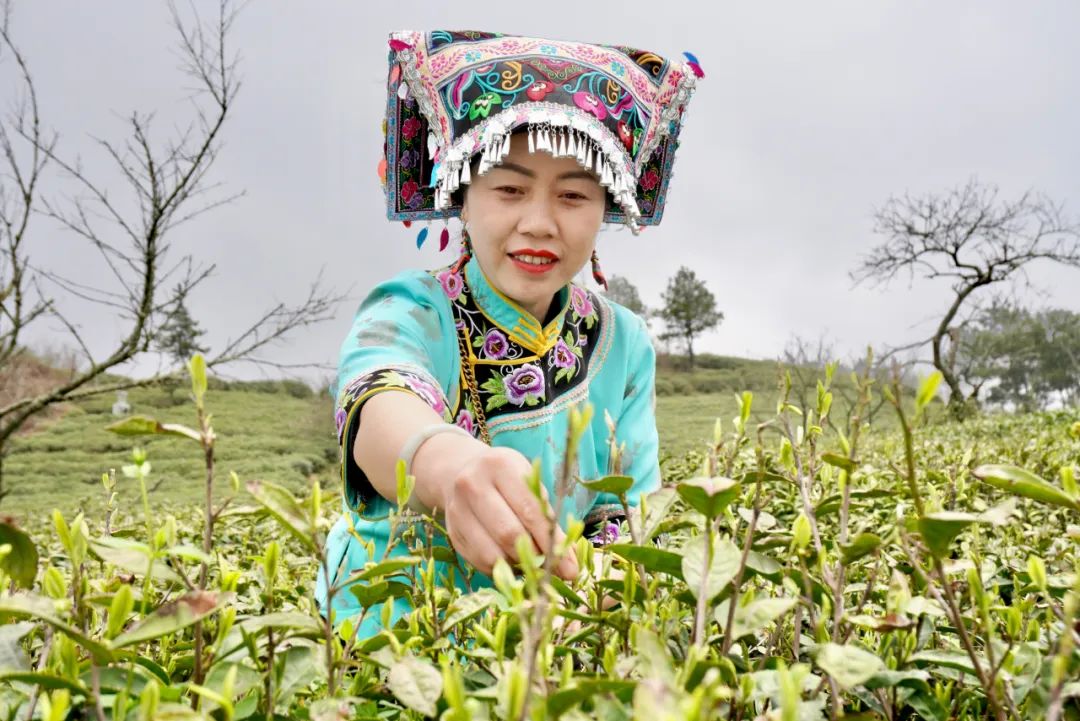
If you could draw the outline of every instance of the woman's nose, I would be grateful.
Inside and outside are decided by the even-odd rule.
[[[520,204],[521,215],[517,224],[519,233],[539,237],[551,237],[557,233],[557,224],[555,218],[555,209],[551,200],[547,194],[541,193],[533,193],[525,202]]]

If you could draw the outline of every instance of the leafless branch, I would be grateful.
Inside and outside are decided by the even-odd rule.
[[[947,279],[954,294],[929,341],[935,365],[950,388],[950,402],[956,410],[965,404],[965,393],[955,366],[955,346],[946,347],[964,323],[956,323],[961,310],[977,300],[971,296],[982,288],[1010,280],[1026,281],[1029,264],[1044,260],[1080,269],[1080,225],[1066,217],[1062,205],[1035,191],[1027,191],[1014,201],[1001,198],[997,187],[973,180],[946,193],[890,198],[883,207],[875,211],[875,232],[885,238],[866,255],[850,275],[856,284],[867,282],[885,286],[901,274],[932,280]]]
[[[178,39],[181,71],[193,82],[191,100],[192,120],[161,141],[154,135],[154,114],[135,112],[123,116],[128,135],[119,141],[95,138],[95,145],[119,179],[111,185],[83,166],[82,159],[61,154],[55,134],[42,130],[33,78],[10,33],[11,0],[0,0],[0,55],[14,58],[23,99],[0,123],[0,189],[0,365],[14,356],[25,357],[22,339],[30,323],[52,315],[67,332],[68,341],[82,350],[82,361],[68,373],[53,373],[35,388],[13,388],[0,373],[0,483],[7,442],[37,414],[54,405],[104,393],[175,379],[176,370],[162,367],[148,378],[103,382],[109,372],[153,349],[162,325],[186,295],[202,283],[213,269],[174,247],[172,231],[181,224],[239,198],[243,192],[227,192],[209,177],[220,150],[222,130],[240,87],[236,57],[227,42],[240,7],[232,0],[219,0],[213,19],[203,19],[194,1],[183,10],[170,3],[172,25]],[[293,331],[328,319],[341,298],[323,290],[317,280],[300,304],[277,303],[212,359],[212,366],[247,361],[264,367],[295,368],[264,357],[269,346]],[[90,274],[71,279],[27,252],[25,243],[31,219],[37,216],[55,222],[83,245],[93,248],[107,267],[107,285]],[[91,303],[119,316],[127,325],[110,349],[96,357],[76,323],[60,310],[59,296]],[[75,190],[56,199],[43,197],[38,186],[45,166],[58,169]]]

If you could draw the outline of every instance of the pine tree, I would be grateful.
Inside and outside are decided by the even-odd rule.
[[[608,289],[602,294],[607,298],[627,308],[647,321],[649,311],[641,299],[637,288],[628,280],[621,276],[613,275],[608,282]]]
[[[693,342],[698,335],[717,326],[724,318],[723,313],[717,310],[714,296],[706,287],[704,281],[698,279],[692,270],[684,266],[669,281],[668,285],[662,296],[662,305],[657,314],[664,320],[666,329],[660,336],[662,340],[679,339],[683,341],[688,351],[690,368],[694,368],[694,355]]]
[[[195,353],[205,353],[207,348],[198,344],[198,339],[206,333],[191,316],[186,306],[183,294],[178,287],[174,307],[161,328],[157,341],[157,348],[161,351],[167,353],[177,364],[185,364]]]

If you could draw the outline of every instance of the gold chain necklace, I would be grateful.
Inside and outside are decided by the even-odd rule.
[[[491,439],[487,427],[486,418],[480,398],[473,367],[469,360],[470,356],[468,351],[466,331],[462,326],[459,330],[459,344],[462,367],[473,408],[473,416],[479,430],[481,440],[487,445],[491,446]]]

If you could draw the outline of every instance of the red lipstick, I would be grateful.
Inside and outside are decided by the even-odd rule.
[[[556,265],[559,260],[558,256],[554,253],[547,250],[524,249],[507,254],[516,267],[527,273],[534,274],[543,274],[552,270]],[[535,258],[545,262],[531,262],[523,258]]]

